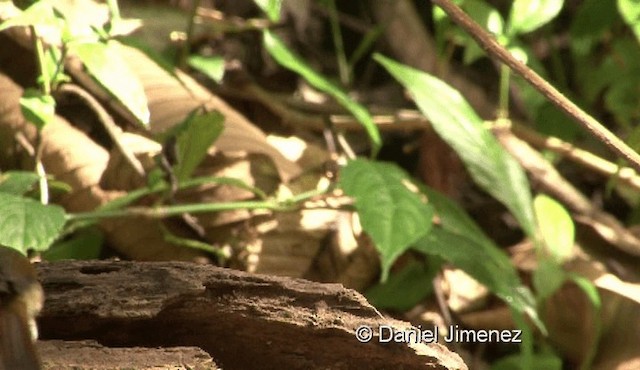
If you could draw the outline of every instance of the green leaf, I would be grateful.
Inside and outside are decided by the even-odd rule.
[[[597,288],[590,280],[578,275],[570,274],[570,278],[586,295],[593,307],[599,310],[602,307],[601,298]]]
[[[592,340],[589,344],[589,351],[584,355],[582,365],[581,363],[581,368],[586,369],[590,369],[594,359],[598,352],[598,344],[600,341],[602,333],[602,321],[600,311],[602,307],[601,297],[596,286],[590,280],[575,274],[570,274],[570,279],[584,292],[595,311],[593,315],[594,319],[592,323],[595,335],[594,335]]]
[[[225,62],[223,57],[219,56],[215,56],[207,57],[199,55],[195,55],[189,57],[187,61],[190,66],[195,69],[201,72],[219,84],[222,80],[224,75],[225,69]]]
[[[635,70],[630,73],[624,73],[618,69],[616,72],[620,76],[625,75],[629,78],[625,80],[618,80],[608,88],[605,94],[605,105],[611,112],[615,114],[615,119],[619,122],[629,126],[640,117],[640,110],[638,97],[640,93],[640,80],[638,77],[638,70]]]
[[[394,164],[371,161],[363,159],[351,160],[341,171],[339,185],[347,195],[353,197],[363,230],[371,237],[381,255],[382,267],[382,281],[386,280],[389,269],[394,261],[416,241],[428,233],[432,225],[433,208],[424,202],[420,195],[410,190],[406,184],[410,182],[408,174]]]
[[[11,18],[0,24],[0,32],[12,27],[21,26],[49,26],[55,28],[59,28],[62,24],[61,20],[55,14],[51,3],[47,1],[38,1],[26,9],[20,14],[12,18]]]
[[[483,232],[461,207],[443,195],[423,185],[421,189],[427,196],[430,202],[434,207],[440,220],[440,226],[433,228],[429,235],[420,239],[415,245],[415,249],[430,255],[436,255],[452,263],[486,286],[490,290],[518,312],[527,314],[544,332],[544,326],[538,318],[534,299],[529,289],[523,286],[517,273],[508,257]]]
[[[203,114],[190,115],[182,125],[181,131],[177,135],[177,163],[174,169],[176,177],[179,181],[183,181],[189,178],[205,156],[208,150],[221,133],[224,127],[224,116],[216,111]]]
[[[481,229],[469,215],[463,209],[450,199],[438,192],[424,185],[420,185],[420,190],[427,195],[430,204],[432,204],[436,210],[442,226],[445,230],[461,235],[466,235],[480,243],[493,246],[493,241],[487,237]]]
[[[163,238],[167,242],[179,246],[203,251],[211,253],[215,255],[219,258],[228,258],[224,251],[212,245],[202,241],[194,239],[181,237],[174,234],[170,231],[164,226],[160,224]]]
[[[570,31],[572,40],[587,40],[596,39],[611,28],[612,24],[616,21],[617,12],[616,5],[613,1],[591,0],[585,0],[580,4],[580,8],[576,11],[572,21]]]
[[[54,261],[74,259],[75,260],[87,260],[99,258],[101,253],[104,240],[104,235],[98,228],[90,227],[77,232],[71,239],[54,243],[49,250],[45,251],[41,256],[48,261]]]
[[[71,80],[69,76],[64,73],[64,68],[62,59],[62,55],[61,51],[57,48],[50,47],[45,50],[45,54],[43,60],[43,66],[46,70],[49,77],[50,75],[52,89],[55,89],[55,87],[64,82],[68,82]],[[45,81],[41,81],[41,76],[38,77],[38,82],[42,84]]]
[[[567,120],[566,115],[553,104],[549,102],[545,102],[535,110],[534,116],[535,128],[538,132],[547,136],[551,136],[570,142],[574,142],[576,138],[581,132],[581,128],[578,124],[571,120]]]
[[[44,205],[34,200],[5,193],[0,193],[0,244],[8,246],[19,250],[24,253],[28,249],[34,249],[40,251],[47,249],[50,245],[59,235],[65,223],[65,212],[61,207],[54,205]]]
[[[463,10],[477,23],[482,27],[497,37],[501,36],[504,31],[504,20],[497,10],[483,1],[475,0],[465,0],[462,6]],[[469,64],[486,55],[484,51],[469,34],[459,29],[455,29],[456,37],[460,39],[464,47],[464,63]]]
[[[637,0],[618,0],[617,3],[619,12],[624,20],[634,33],[639,42],[640,40],[640,2]]]
[[[489,32],[497,36],[502,35],[504,26],[504,20],[498,11],[493,7],[483,1],[473,0],[466,0],[463,4],[463,8],[469,15],[473,19],[480,25]]]
[[[546,260],[541,260],[538,267],[533,274],[533,285],[536,291],[538,299],[541,301],[546,299],[559,289],[568,277],[566,273],[560,265],[552,261]]]
[[[280,21],[280,12],[282,0],[254,0],[254,3],[262,9],[267,15],[270,21],[275,22]]]
[[[509,20],[509,29],[508,33],[512,35],[527,33],[535,30],[547,23],[557,16],[562,8],[564,0],[515,0],[512,5]]]
[[[351,69],[366,55],[376,43],[385,30],[386,28],[381,25],[374,25],[362,38],[362,39],[350,57],[348,63]]]
[[[381,138],[378,129],[366,108],[349,97],[345,92],[308,66],[300,57],[292,52],[275,34],[268,30],[263,32],[263,41],[266,48],[274,59],[281,65],[286,68],[295,72],[301,76],[312,86],[332,96],[340,104],[344,107],[363,125],[369,136],[373,146],[372,155],[375,157],[381,146]]]
[[[120,54],[119,48],[120,44],[116,41],[112,40],[107,43],[98,42],[86,43],[70,43],[71,49],[80,59],[93,77],[127,108],[144,126],[148,125],[150,117],[147,100],[143,87],[137,76],[133,73]]]
[[[0,174],[0,193],[8,193],[16,195],[22,195],[31,190],[34,184],[38,182],[39,177],[36,173],[27,171],[8,171]]]
[[[460,235],[447,230],[443,227],[434,226],[428,234],[417,241],[414,245],[414,249],[429,255],[436,255],[452,263],[483,284],[506,303],[518,312],[527,314],[540,329],[544,332],[544,326],[538,317],[535,306],[535,301],[529,289],[522,285],[519,278],[508,257],[493,246],[474,240],[472,236]]]
[[[399,272],[390,276],[387,282],[376,285],[368,290],[366,293],[367,300],[376,308],[386,310],[391,309],[404,312],[412,308],[426,297],[432,293],[433,289],[432,281],[440,267],[430,268],[419,262],[413,261]]]
[[[28,121],[32,123],[41,131],[44,127],[44,126],[53,121],[55,117],[55,109],[56,103],[54,99],[51,95],[46,95],[35,89],[29,88],[24,91],[23,95],[20,99],[20,106],[22,114]]]
[[[534,198],[534,208],[538,224],[546,247],[544,255],[550,257],[555,263],[560,264],[564,262],[571,257],[572,251],[574,245],[575,227],[571,217],[564,207],[553,199],[543,194],[540,194]]]
[[[425,73],[398,63],[377,53],[373,58],[386,68],[412,95],[421,112],[429,119],[432,126],[441,138],[445,141],[458,153],[475,182],[509,209],[518,221],[527,235],[531,237],[535,236],[535,225],[530,191],[526,176],[519,165],[500,145],[492,134],[483,126],[483,122],[458,91],[436,78]]]

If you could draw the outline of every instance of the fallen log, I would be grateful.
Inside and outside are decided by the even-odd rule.
[[[68,261],[60,263],[43,263],[37,266],[46,297],[45,307],[39,319],[40,338],[70,341],[94,340],[106,347],[140,347],[153,348],[198,347],[207,352],[219,366],[225,369],[348,369],[352,368],[383,369],[467,369],[459,356],[438,343],[379,343],[376,330],[382,325],[393,326],[397,331],[411,328],[408,323],[383,317],[362,295],[339,284],[322,284],[299,279],[252,274],[205,265],[176,262]],[[362,325],[373,328],[374,338],[367,343],[359,342],[354,333]],[[47,352],[42,352],[43,364],[47,365]]]

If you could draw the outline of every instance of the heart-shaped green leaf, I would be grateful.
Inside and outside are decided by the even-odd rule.
[[[4,193],[0,193],[0,244],[11,247],[24,252],[28,249],[33,249],[41,251],[47,249],[53,241],[57,238],[65,223],[65,212],[61,207],[54,205],[44,205],[31,199],[10,194]]]
[[[382,265],[382,281],[386,280],[388,271],[395,259],[410,247],[414,242],[428,233],[432,226],[433,207],[425,202],[419,194],[409,189],[406,184],[411,181],[409,175],[394,164],[359,159],[351,161],[341,170],[339,184],[346,194],[354,198],[357,211],[363,228],[372,239],[381,255]]]

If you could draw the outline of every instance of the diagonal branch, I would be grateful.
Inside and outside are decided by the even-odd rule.
[[[613,151],[628,161],[631,167],[640,172],[640,155],[629,147],[594,118],[581,109],[535,72],[514,57],[486,31],[476,23],[457,6],[449,0],[432,0],[432,2],[444,10],[450,18],[467,32],[485,51],[489,56],[499,59],[522,77],[544,96],[564,112],[571,117]]]

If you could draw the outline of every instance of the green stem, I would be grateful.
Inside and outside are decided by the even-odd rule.
[[[247,201],[219,203],[204,203],[184,204],[154,207],[131,207],[123,209],[111,210],[100,210],[89,212],[71,214],[67,214],[67,221],[83,221],[101,218],[134,217],[140,217],[157,219],[180,215],[186,213],[194,214],[199,213],[216,212],[243,209],[264,209],[278,211],[287,211],[292,209],[298,204],[304,201],[325,193],[325,190],[315,190],[302,193],[282,201],[273,200],[255,201]]]
[[[31,30],[39,68],[40,72],[41,82],[40,82],[43,95],[51,95],[51,78],[46,67],[45,60],[45,55],[44,46],[42,41],[37,35],[35,27],[31,26],[30,28]]]
[[[31,26],[30,28],[36,53],[41,78],[40,85],[42,93],[46,96],[51,94],[51,77],[46,66],[44,46],[42,40],[38,37],[35,26]],[[45,169],[42,160],[42,139],[40,131],[38,131],[36,140],[35,167],[36,172],[39,176],[39,180],[40,200],[42,204],[48,204],[49,200],[48,186],[48,182]]]
[[[509,115],[509,96],[510,74],[510,70],[508,66],[502,64],[500,70],[500,86],[499,97],[498,118],[507,118]]]
[[[122,18],[121,17],[117,0],[106,0],[106,3],[109,10],[110,16],[111,21],[115,20],[119,20]]]
[[[179,56],[176,65],[181,68],[184,64],[188,56],[189,50],[190,45],[193,38],[194,29],[195,25],[195,18],[197,10],[200,4],[200,0],[194,0],[190,9],[188,22],[186,32],[186,37],[184,43],[180,49]]]
[[[334,45],[336,48],[336,53],[340,77],[340,79],[343,85],[348,86],[351,80],[349,70],[349,65],[346,56],[342,36],[338,19],[337,8],[336,10],[335,0],[328,0],[327,2],[329,10],[329,17]]]
[[[90,219],[101,218],[138,217],[157,219],[180,215],[184,213],[196,213],[215,212],[242,209],[266,209],[277,210],[283,208],[279,203],[271,201],[246,201],[244,202],[212,203],[204,203],[184,204],[168,206],[152,207],[132,207],[116,210],[107,210],[70,214],[67,215],[67,221],[78,221]]]
[[[35,171],[39,177],[38,182],[40,194],[40,202],[45,205],[49,203],[49,199],[48,182],[47,175],[44,166],[42,162],[42,150],[43,146],[40,131],[37,134],[37,145],[35,157]]]
[[[531,329],[528,325],[523,314],[512,309],[511,311],[513,319],[517,327],[521,330],[522,334],[522,341],[520,347],[521,358],[520,362],[520,366],[522,370],[533,370],[533,360],[534,350],[533,345],[534,341],[533,334]]]

